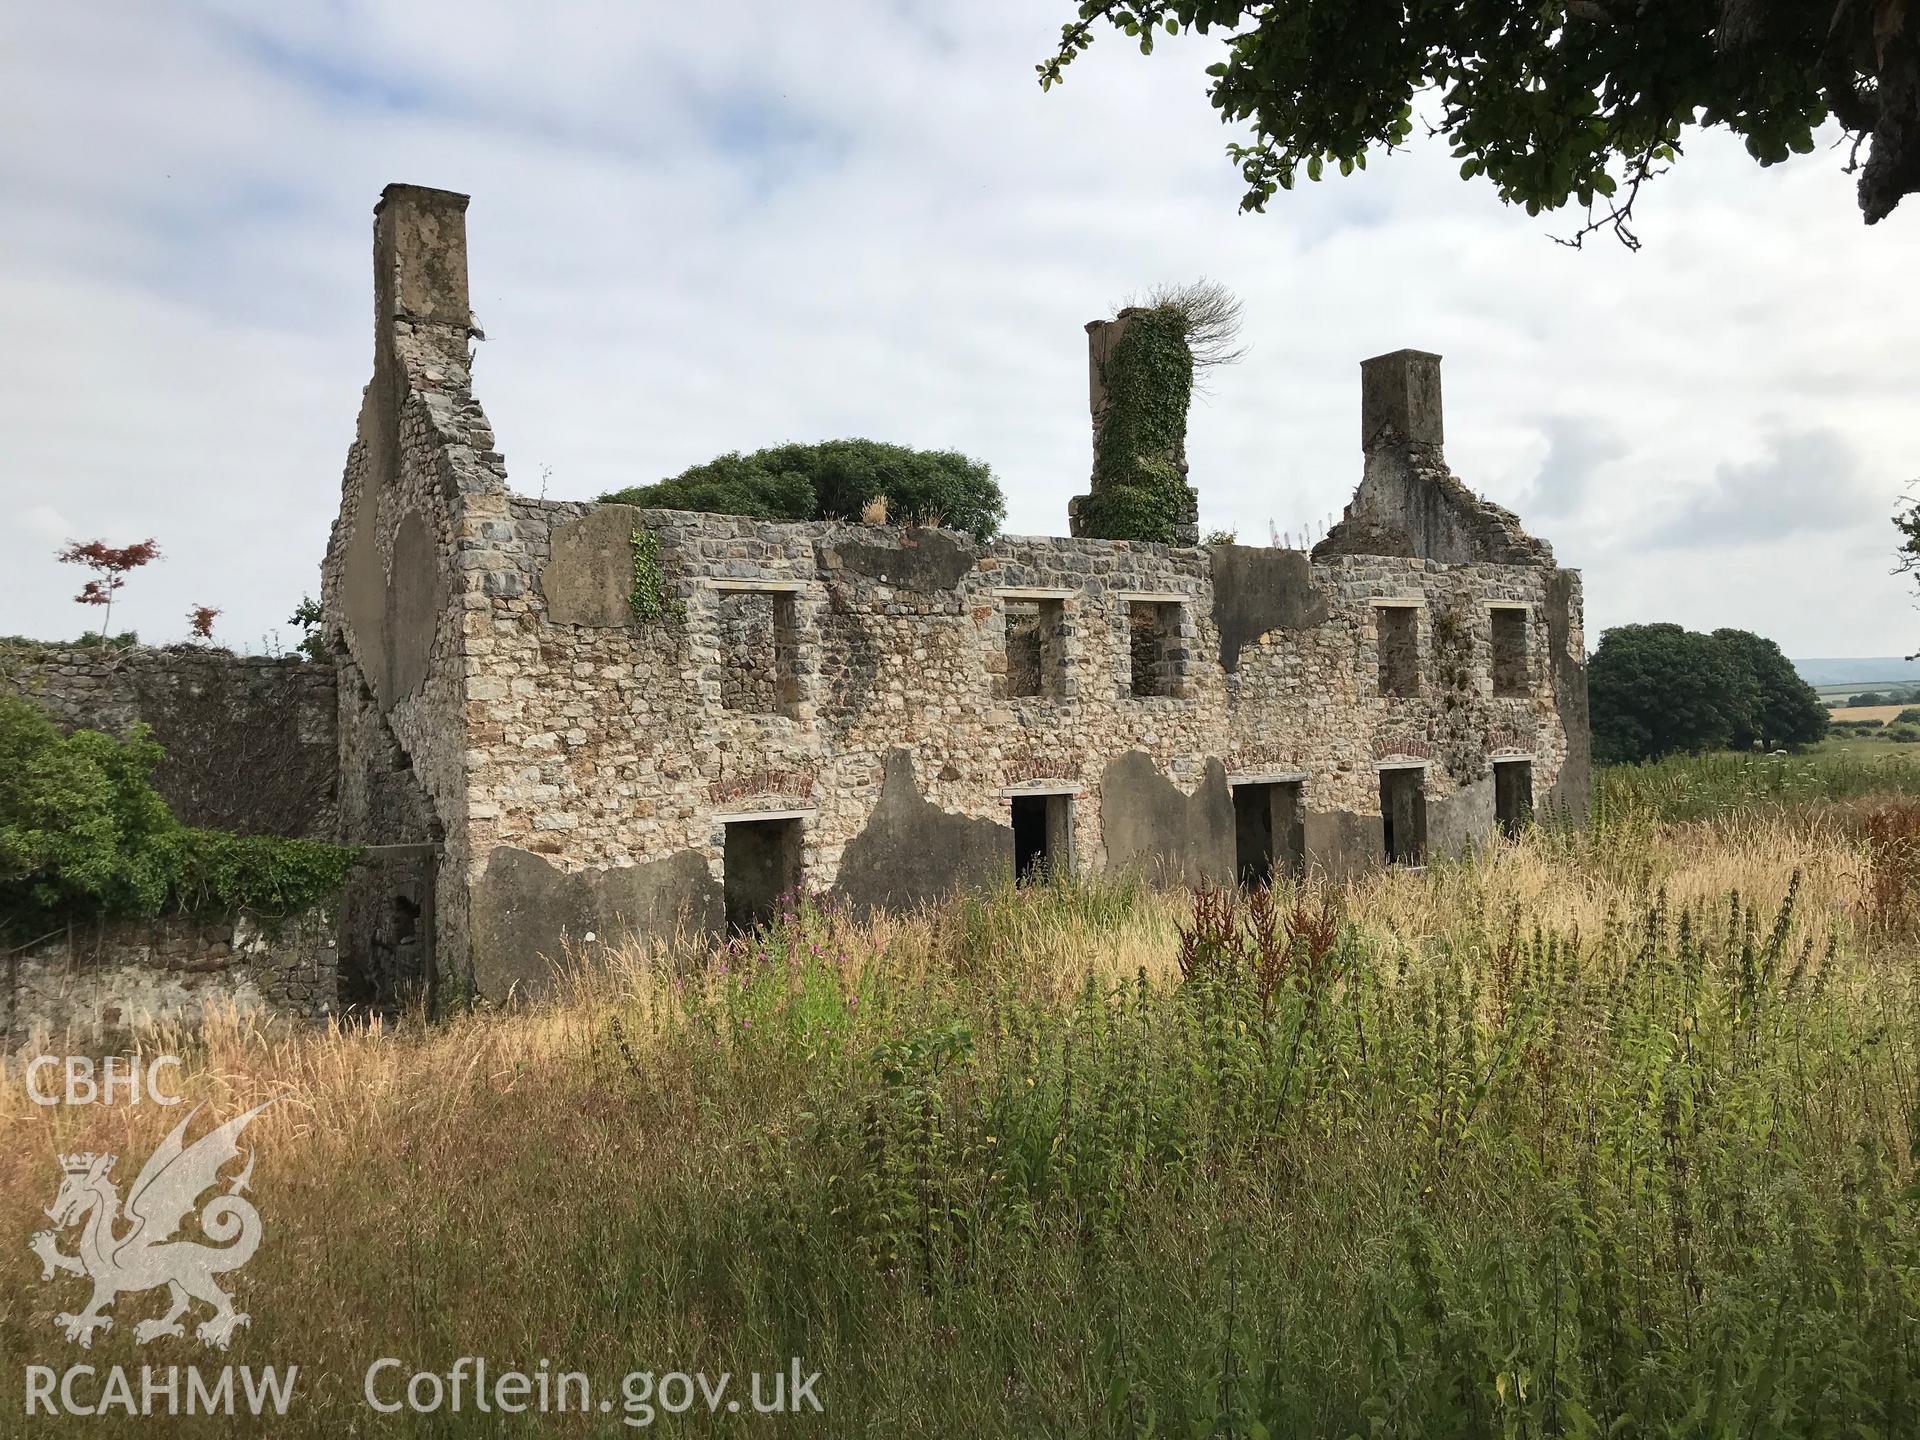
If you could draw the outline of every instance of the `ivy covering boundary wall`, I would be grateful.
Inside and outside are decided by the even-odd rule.
[[[68,923],[153,918],[170,914],[209,916],[247,911],[270,917],[290,915],[323,904],[339,893],[360,851],[316,840],[238,834],[180,824],[150,781],[165,754],[144,725],[133,725],[123,740],[85,728],[65,735],[38,706],[17,696],[0,696],[0,935],[18,942]]]

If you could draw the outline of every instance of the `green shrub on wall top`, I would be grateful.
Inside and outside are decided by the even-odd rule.
[[[139,725],[123,740],[85,729],[64,737],[39,707],[15,696],[0,696],[0,934],[18,938],[71,922],[148,918],[168,913],[223,914],[244,910],[283,915],[309,908],[337,894],[358,854],[356,849],[307,840],[236,835],[180,825],[150,782],[164,752]]]
[[[791,521],[859,519],[870,502],[884,496],[896,521],[964,529],[983,542],[995,534],[1005,514],[1005,500],[989,466],[956,451],[924,450],[857,437],[813,443],[788,443],[744,454],[732,451],[655,484],[607,492],[599,498],[604,502]]]

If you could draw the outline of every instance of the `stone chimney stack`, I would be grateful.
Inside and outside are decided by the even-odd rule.
[[[1382,445],[1420,447],[1439,453],[1443,446],[1441,355],[1405,348],[1362,361],[1362,450],[1369,453]]]
[[[1093,432],[1097,443],[1107,403],[1107,392],[1104,377],[1104,368],[1107,355],[1124,333],[1131,315],[1124,312],[1114,319],[1089,321],[1084,328],[1088,337],[1089,381],[1089,406]]]
[[[420,340],[465,364],[470,325],[465,216],[469,195],[400,183],[385,186],[375,212],[376,350],[384,351],[397,321],[409,322]]]

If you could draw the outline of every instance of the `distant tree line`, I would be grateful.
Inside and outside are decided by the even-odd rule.
[[[1671,623],[1622,626],[1605,631],[1587,670],[1593,758],[1600,763],[1630,763],[1674,753],[1724,749],[1794,748],[1819,741],[1827,733],[1828,711],[1810,685],[1798,674],[1775,642],[1743,630],[1725,628],[1702,634]]]
[[[1862,691],[1849,696],[1844,703],[1847,708],[1864,708],[1911,704],[1920,701],[1920,687],[1894,687],[1884,691]]]

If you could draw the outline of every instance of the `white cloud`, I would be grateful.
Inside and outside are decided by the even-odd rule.
[[[1280,199],[1266,217],[1245,217],[1200,73],[1217,41],[1183,40],[1147,59],[1105,40],[1044,96],[1032,76],[1071,7],[995,0],[957,24],[880,0],[828,7],[535,9],[499,4],[301,7],[15,7],[0,61],[0,212],[8,217],[0,285],[0,425],[10,439],[0,476],[11,509],[55,505],[71,534],[161,538],[169,559],[130,579],[123,613],[151,639],[181,636],[190,603],[221,605],[228,640],[254,643],[312,589],[371,348],[370,209],[383,183],[402,180],[468,190],[474,303],[488,330],[476,377],[519,487],[576,497],[665,475],[724,450],[847,433],[957,447],[991,461],[1009,493],[1010,529],[1057,532],[1089,469],[1083,322],[1151,283],[1213,275],[1244,296],[1252,351],[1196,408],[1189,452],[1206,522],[1256,537],[1337,514],[1358,475],[1358,360],[1406,344],[1445,353],[1450,459],[1466,481],[1520,512],[1586,575],[1590,627],[1651,618],[1768,629],[1793,653],[1892,653],[1912,646],[1907,584],[1856,558],[1892,537],[1881,516],[1795,528],[1755,581],[1730,573],[1728,552],[1691,544],[1650,559],[1642,538],[1781,433],[1840,436],[1862,495],[1894,495],[1912,473],[1909,427],[1920,297],[1908,284],[1920,209],[1865,230],[1832,153],[1762,172],[1733,144],[1707,137],[1642,202],[1643,252],[1553,246],[1554,224],[1505,210],[1431,145]],[[0,527],[0,571],[11,579],[1,630],[70,635],[83,620],[41,534]]]
[[[1871,524],[1883,524],[1893,504],[1861,476],[1859,461],[1842,437],[1828,428],[1788,431],[1778,430],[1766,437],[1763,455],[1756,459],[1724,462],[1716,467],[1712,484],[1693,493],[1675,514],[1648,530],[1646,542],[1657,547],[1707,549],[1774,540],[1804,538],[1834,530],[1861,531]]]
[[[18,518],[17,523],[21,529],[39,539],[49,541],[64,541],[74,536],[74,528],[61,512],[46,503],[36,503],[28,506]]]

